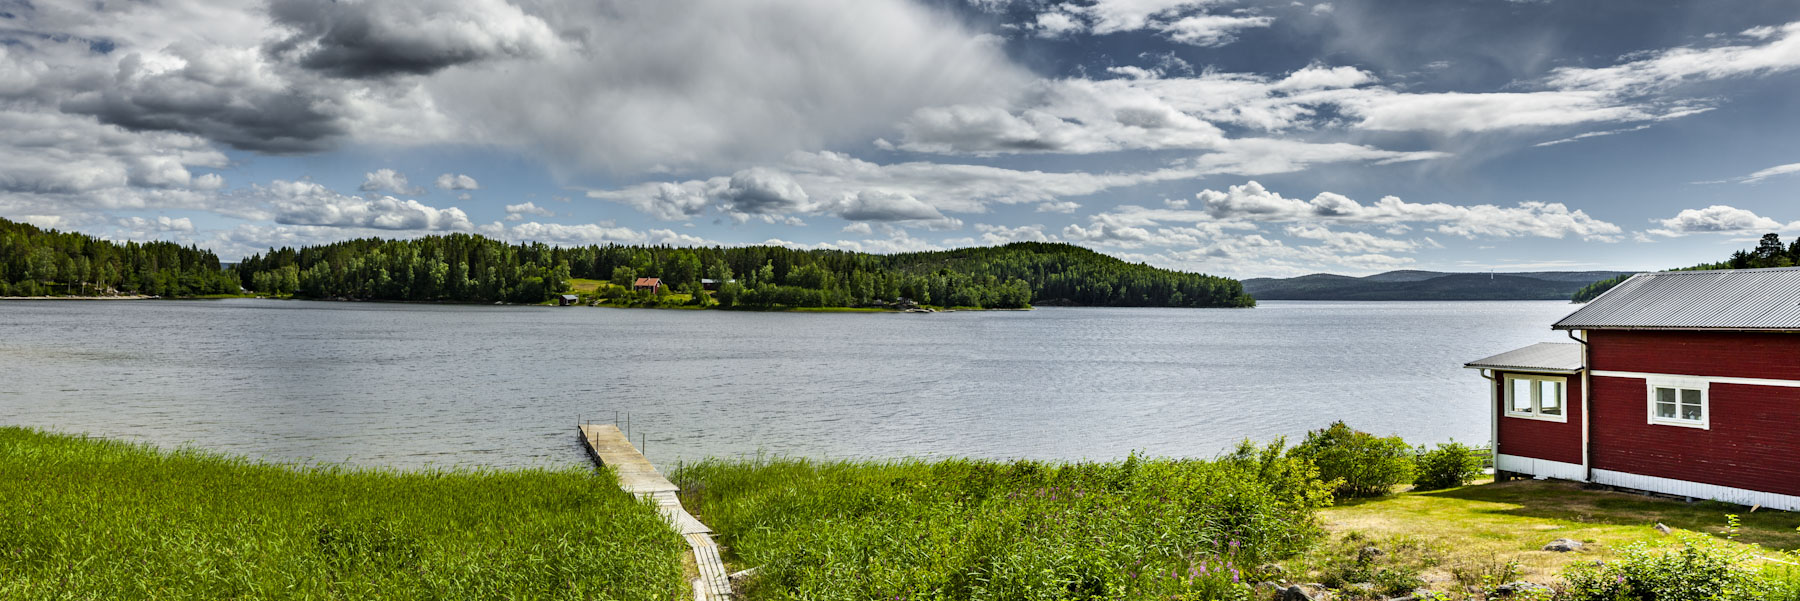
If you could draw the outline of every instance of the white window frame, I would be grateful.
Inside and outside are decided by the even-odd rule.
[[[1709,380],[1696,378],[1662,377],[1646,378],[1647,423],[1654,425],[1662,425],[1706,429],[1710,429],[1710,419],[1712,412],[1710,406]],[[1701,418],[1697,420],[1659,417],[1656,409],[1658,388],[1676,388],[1677,414],[1680,414],[1680,390],[1697,390],[1700,395]]]
[[[1568,419],[1568,377],[1532,374],[1506,374],[1502,379],[1502,399],[1504,415],[1511,418],[1528,419],[1566,423]],[[1541,386],[1538,382],[1554,382],[1560,385],[1558,389],[1561,397],[1559,400],[1560,414],[1542,414]],[[1525,380],[1534,382],[1530,387],[1532,394],[1531,411],[1526,412],[1515,411],[1513,402],[1514,380]]]

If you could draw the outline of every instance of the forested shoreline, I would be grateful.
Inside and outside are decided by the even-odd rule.
[[[44,229],[28,224],[0,218],[0,296],[101,296],[144,295],[177,297],[239,293],[236,274],[222,270],[218,259],[212,252],[191,246],[185,247],[169,242],[113,242],[78,233]]]
[[[802,250],[777,246],[705,247],[602,245],[564,247],[535,243],[511,243],[463,233],[410,239],[359,239],[309,247],[269,249],[224,270],[212,251],[166,242],[117,242],[0,219],[0,296],[106,296],[139,295],[170,297],[247,294],[300,298],[428,302],[543,303],[574,291],[576,281],[602,282],[603,289],[583,297],[624,306],[691,306],[756,309],[926,306],[1001,309],[1048,305],[1138,307],[1245,307],[1255,305],[1238,280],[1131,263],[1074,245],[1024,242],[1000,246],[884,255],[837,250]],[[634,291],[636,278],[657,278],[661,284],[653,291]]]
[[[885,255],[833,250],[799,250],[777,246],[699,247],[601,245],[559,247],[536,243],[511,244],[475,235],[455,234],[404,240],[361,239],[299,249],[283,248],[248,257],[235,268],[244,288],[262,294],[370,300],[542,303],[568,290],[573,279],[601,280],[626,289],[638,278],[657,278],[662,286],[657,292],[631,292],[647,302],[657,295],[681,294],[698,304],[728,308],[835,307],[890,306],[903,300],[923,305],[978,308],[1024,308],[1036,303],[1096,306],[1242,307],[1255,304],[1236,280],[1134,264],[1068,244],[1017,243],[1006,246]],[[702,279],[716,281],[716,292],[702,291]]]

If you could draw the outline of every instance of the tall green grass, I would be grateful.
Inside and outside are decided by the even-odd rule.
[[[1248,599],[1260,564],[1297,553],[1320,535],[1312,512],[1328,502],[1331,483],[1320,483],[1311,465],[1283,457],[1277,448],[1246,448],[1216,461],[1130,459],[1124,462],[1071,464],[954,460],[935,462],[708,461],[682,468],[674,475],[688,507],[717,532],[734,567],[760,567],[748,591],[749,599],[870,600],[923,599],[1018,600],[1043,599]]]
[[[619,490],[610,475],[587,470],[447,471],[411,472],[267,464],[190,450],[161,452],[146,446],[43,433],[19,428],[0,428],[0,599],[571,599],[668,600],[684,589],[681,560],[685,545],[648,505]]]

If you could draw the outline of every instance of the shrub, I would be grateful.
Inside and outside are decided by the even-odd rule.
[[[1416,476],[1414,483],[1417,488],[1425,490],[1435,490],[1462,486],[1480,475],[1483,464],[1483,459],[1480,452],[1460,443],[1451,442],[1444,444],[1439,444],[1436,449],[1428,450],[1421,446],[1416,458]]]
[[[1765,599],[1764,590],[1768,583],[1754,567],[1755,556],[1744,548],[1696,534],[1682,534],[1679,545],[1672,548],[1660,548],[1638,543],[1626,547],[1613,562],[1601,564],[1578,563],[1565,572],[1567,601],[1745,601]]]
[[[1336,493],[1342,497],[1374,497],[1389,494],[1394,486],[1412,481],[1414,472],[1413,449],[1399,436],[1377,437],[1369,433],[1357,431],[1338,421],[1321,430],[1309,432],[1305,440],[1291,451],[1294,456],[1309,461],[1317,468],[1322,479],[1336,482]]]

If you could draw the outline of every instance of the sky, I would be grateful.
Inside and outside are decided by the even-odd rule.
[[[0,217],[118,240],[169,240],[213,249],[226,261],[268,249],[366,237],[400,238],[459,232],[554,244],[779,245],[889,253],[1030,241],[1063,241],[1161,267],[1239,277],[1393,271],[1653,270],[1720,260],[1767,232],[1800,235],[1800,4],[1790,0],[1678,2],[1665,0],[853,0],[422,0],[408,1],[0,0]]]

